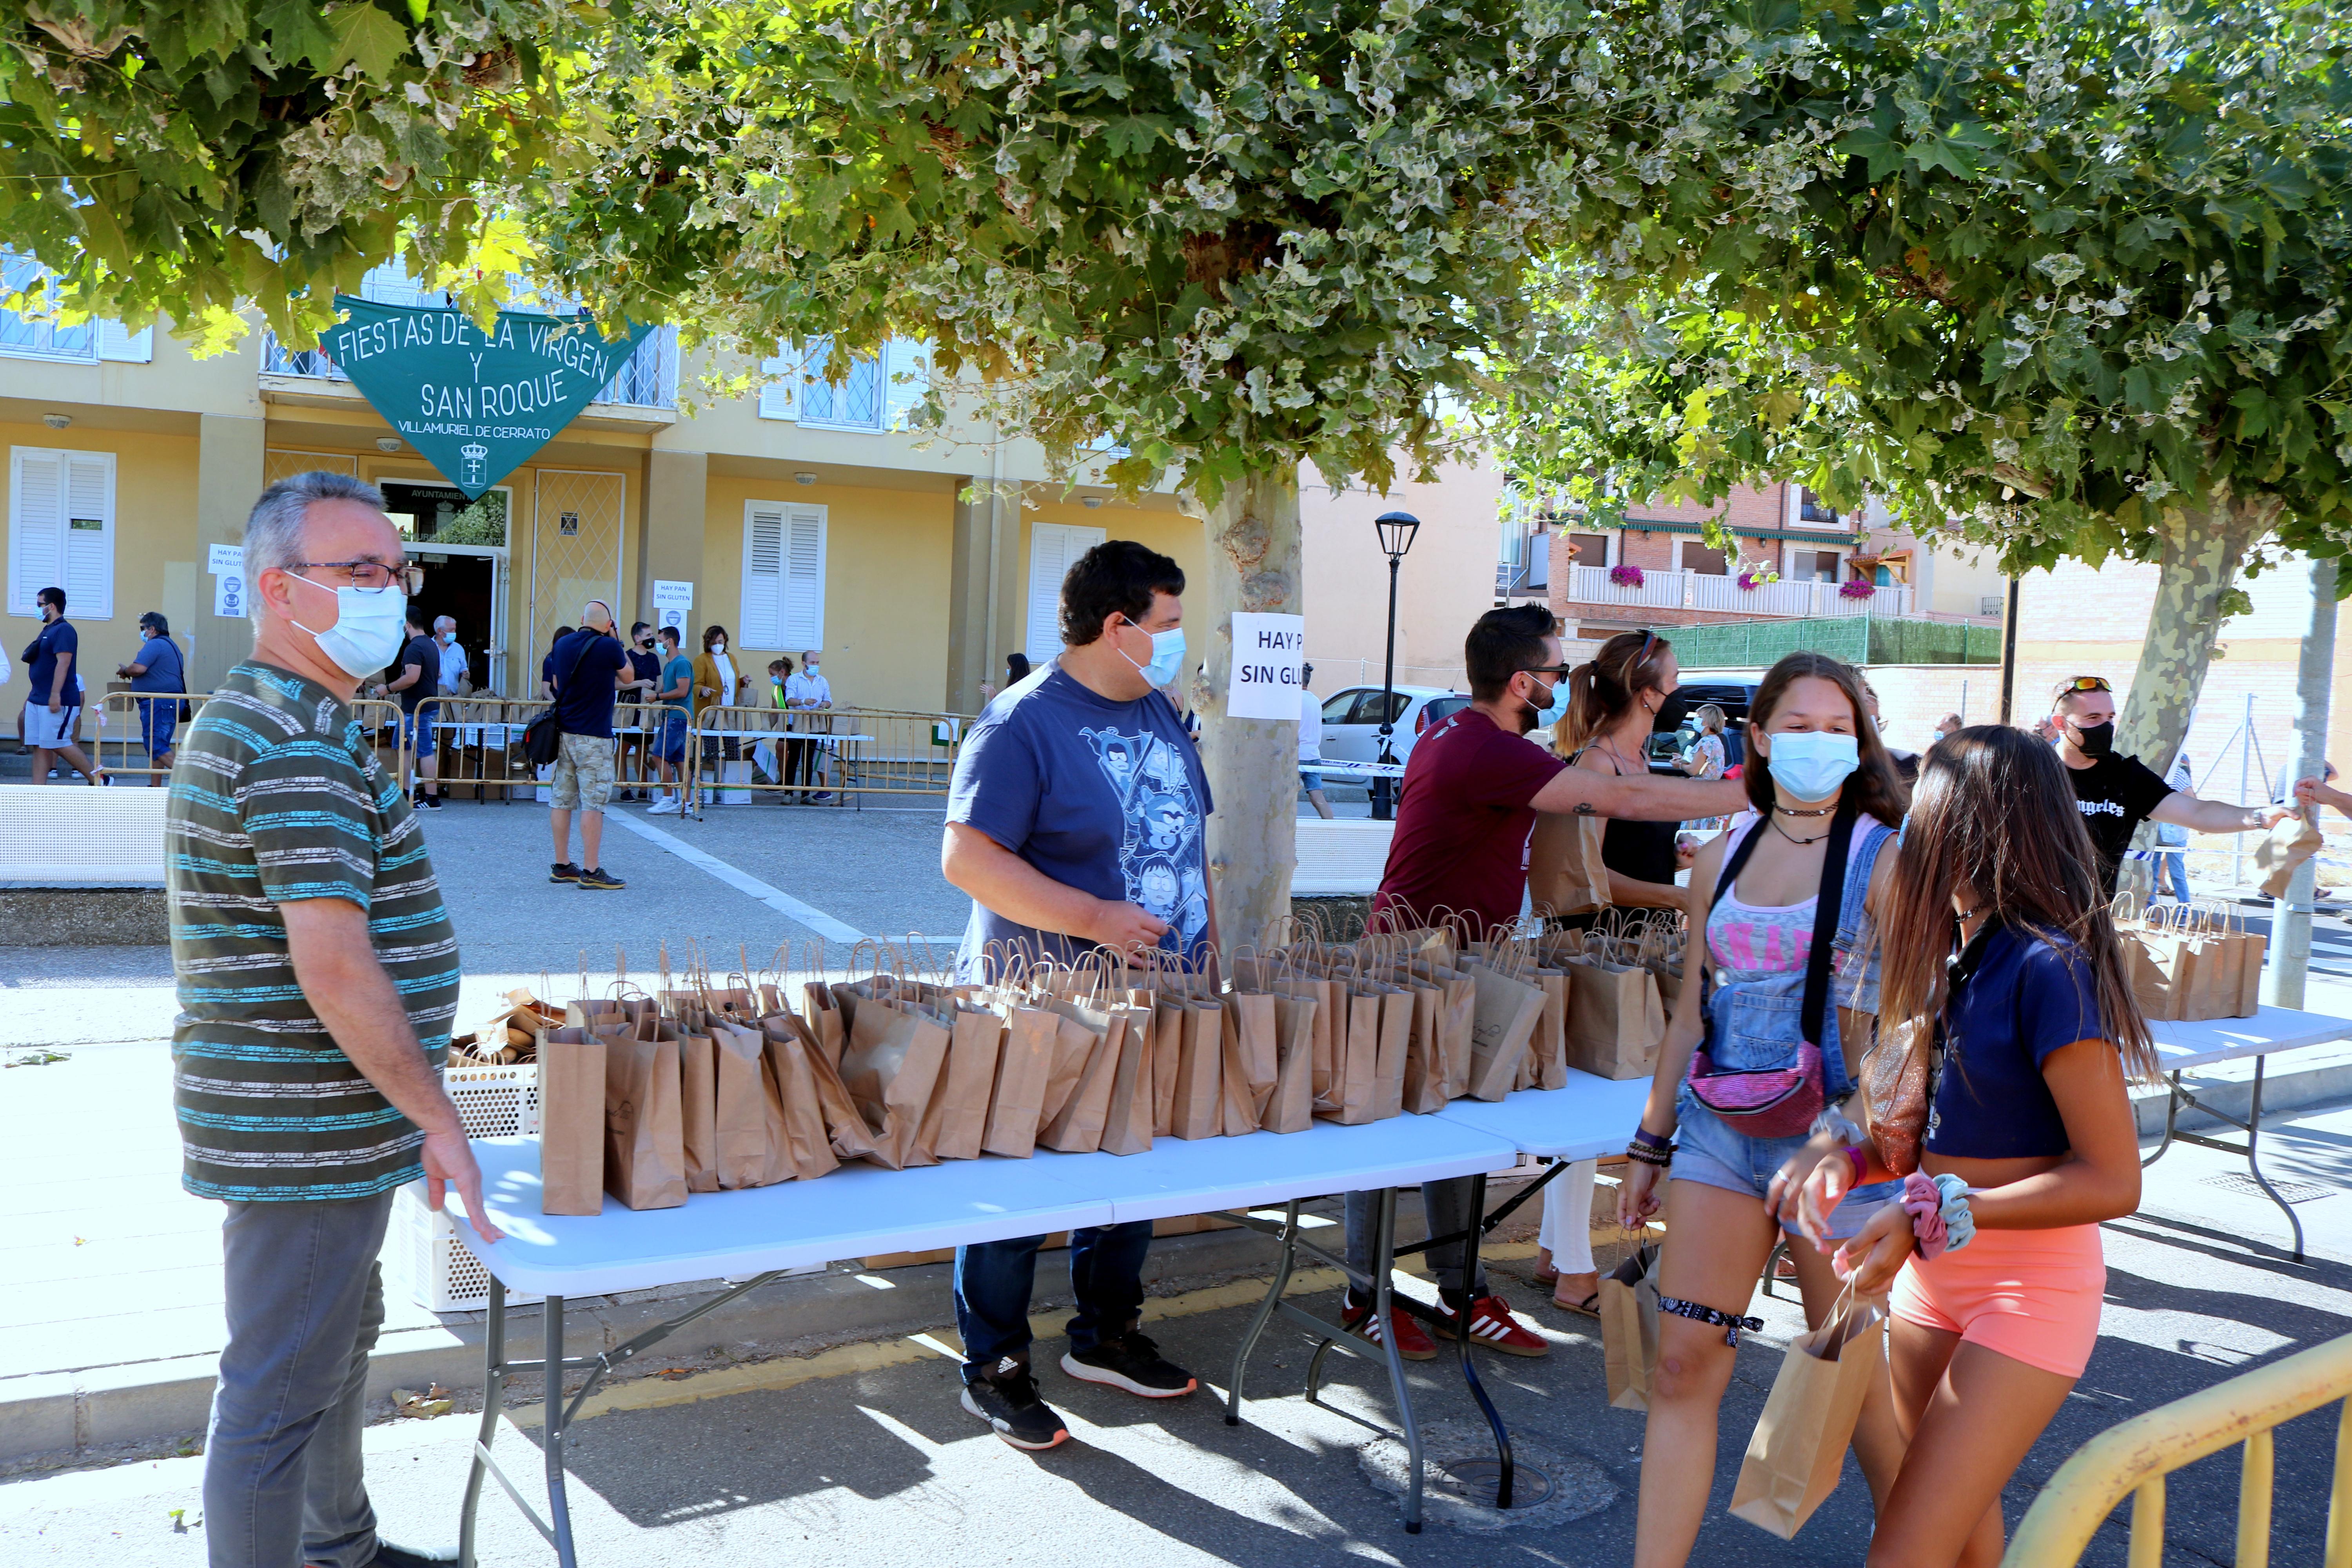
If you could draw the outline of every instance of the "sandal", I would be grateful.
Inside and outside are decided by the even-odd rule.
[[[1552,1297],[1552,1304],[1560,1310],[1578,1313],[1595,1318],[1599,1317],[1599,1294],[1597,1290],[1580,1302],[1572,1303],[1557,1296]]]

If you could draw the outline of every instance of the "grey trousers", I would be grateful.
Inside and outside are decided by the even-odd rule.
[[[1422,1186],[1427,1235],[1443,1235],[1465,1230],[1476,1220],[1470,1208],[1471,1178],[1466,1177],[1425,1183]],[[1367,1192],[1346,1193],[1343,1205],[1347,1257],[1351,1267],[1369,1274],[1373,1267],[1376,1239],[1377,1194]],[[1442,1291],[1459,1291],[1463,1286],[1463,1250],[1459,1244],[1430,1249],[1428,1257]],[[1483,1296],[1487,1289],[1483,1263],[1473,1293]]]
[[[378,1258],[394,1195],[390,1192],[362,1200],[231,1202],[223,1227],[228,1342],[223,1352],[208,1430],[204,1496],[210,1568],[362,1568],[376,1553],[375,1520],[363,1485],[362,1444],[368,1360],[385,1314]]]

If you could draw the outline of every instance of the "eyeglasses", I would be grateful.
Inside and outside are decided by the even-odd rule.
[[[286,563],[286,569],[309,568],[340,570],[345,573],[348,585],[366,589],[379,589],[397,585],[404,596],[413,597],[422,591],[425,572],[421,566],[411,564],[394,566],[373,561],[340,561],[331,562],[298,561]]]
[[[1523,672],[1534,674],[1549,674],[1561,679],[1571,673],[1574,667],[1562,664],[1554,666],[1522,667]]]
[[[2112,692],[2112,687],[2105,678],[2094,676],[2078,676],[2064,683],[2059,689],[2061,693],[2095,691]]]

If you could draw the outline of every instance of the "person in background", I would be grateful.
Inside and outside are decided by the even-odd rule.
[[[141,617],[142,647],[131,661],[118,667],[118,677],[129,679],[132,691],[181,693],[186,690],[184,661],[163,613],[152,610]],[[155,772],[150,775],[150,786],[167,785],[182,700],[175,695],[168,700],[145,697],[138,700],[142,745]]]
[[[803,650],[800,671],[787,681],[785,707],[803,717],[796,721],[810,731],[821,733],[830,730],[830,721],[817,716],[832,710],[834,700],[829,683],[823,675],[819,650]],[[812,739],[800,742],[802,749],[796,761],[788,754],[786,783],[819,783],[819,773],[829,768],[830,748],[828,742]],[[811,796],[803,790],[802,803],[826,804],[834,799],[830,790]]]
[[[1645,747],[1660,712],[1679,685],[1678,662],[1670,643],[1645,630],[1615,635],[1556,688],[1550,749],[1576,769],[1616,778],[1648,777]],[[1547,1186],[1535,1282],[1549,1290],[1556,1308],[1598,1317],[1599,1281],[1589,1243],[1590,1211],[1597,1161],[1576,1162]],[[1602,828],[1601,851],[1612,908],[1680,910],[1685,893],[1676,884],[1678,822],[1610,818]],[[1588,833],[1585,818],[1569,816],[1541,817],[1535,826],[1529,847],[1529,889],[1537,906],[1550,911],[1562,900],[1571,835]],[[1546,924],[1552,930],[1591,930],[1601,911],[1596,909],[1550,916]],[[1720,778],[1721,710],[1709,705],[1718,723],[1701,736],[1715,742],[1716,770],[1707,778]]]
[[[725,626],[714,624],[705,627],[701,653],[695,660],[695,689],[693,696],[693,713],[698,726],[703,710],[713,706],[737,706],[743,685],[729,650],[729,636]],[[701,756],[700,761],[710,763],[716,776],[723,779],[725,763],[740,760],[740,749],[737,737],[719,737],[718,749]],[[720,723],[717,728],[740,728]]]
[[[454,1186],[480,1237],[496,1242],[467,1133],[440,1074],[458,997],[461,956],[418,819],[348,705],[401,647],[403,600],[419,582],[375,489],[342,474],[310,472],[272,484],[254,506],[242,537],[255,636],[250,657],[227,671],[183,738],[163,828],[179,1013],[173,1038],[173,1101],[188,1194],[226,1205],[221,1237],[226,1327],[203,1458],[204,1548],[215,1568],[418,1568],[456,1559],[383,1540],[363,1475],[371,1353],[385,1314],[381,1254],[397,1189],[420,1179],[434,1210]]]
[[[1702,850],[1690,876],[1685,973],[1633,1140],[1619,1198],[1621,1224],[1637,1229],[1657,1215],[1664,1184],[1667,1237],[1658,1267],[1659,1340],[1643,1452],[1674,1459],[1643,1465],[1633,1562],[1643,1568],[1673,1568],[1687,1560],[1706,1512],[1715,1466],[1720,1404],[1735,1371],[1737,1342],[1760,1273],[1780,1237],[1796,1236],[1797,1198],[1817,1162],[1839,1160],[1863,1114],[1854,1088],[1879,1009],[1880,926],[1889,918],[1896,831],[1906,803],[1851,667],[1824,654],[1800,651],[1779,659],[1758,685],[1748,718],[1748,813]],[[1762,1132],[1701,1100],[1690,1075],[1703,1047],[1717,1073],[1787,1071],[1817,1045],[1819,1111],[1805,1132]],[[1852,1441],[1874,1499],[1884,1500],[1901,1465],[1902,1435],[1882,1384],[1866,1394]],[[1821,1252],[1791,1246],[1809,1328],[1827,1322],[1839,1299],[1838,1281]],[[1833,926],[1819,900],[1841,819],[1850,823]],[[1837,1234],[1853,1236],[1899,1187],[1858,1188]],[[1801,1005],[1813,954],[1826,961],[1817,1040]]]
[[[1918,1170],[1905,1180],[1902,1203],[1886,1204],[1823,1260],[1862,1299],[1892,1290],[1888,1346],[1894,1397],[1908,1439],[1893,1488],[1879,1506],[1870,1563],[1994,1568],[2003,1555],[2002,1493],[2027,1453],[2069,1398],[2098,1341],[2105,1277],[2101,1224],[2135,1212],[2141,1195],[2140,1150],[2126,1079],[2159,1082],[2154,1045],[2135,997],[2084,817],[2070,820],[2066,770],[2016,730],[1990,724],[1964,730],[1927,753],[1884,919],[1883,1017],[1912,1025],[1933,1096],[1918,1125]],[[1891,1176],[1878,1142],[1868,1137],[1814,1165],[1796,1203],[1795,1227],[1826,1254],[1847,1188]],[[1677,1465],[1703,1474],[1697,1457],[1681,1449]]]
[[[1007,655],[1006,670],[1002,686],[984,679],[980,688],[982,708],[1003,689],[1008,689],[1028,677],[1033,669],[1024,653],[1015,652]]]
[[[2157,898],[2168,895],[2183,904],[2192,900],[2185,868],[2185,850],[2189,841],[2186,828],[2171,823],[2158,823],[2156,827],[2153,858],[2152,892]],[[2177,758],[2165,781],[2176,795],[2193,797],[2193,775],[2189,754],[2184,750]]]
[[[558,645],[552,656],[560,748],[551,782],[550,824],[557,859],[551,866],[550,880],[597,890],[621,890],[626,884],[601,868],[603,814],[611,794],[614,776],[613,716],[620,683],[631,668],[616,635],[610,605],[591,599],[583,607],[582,626]],[[579,811],[583,864],[568,861],[573,810]]]
[[[1919,766],[1919,753],[1887,745],[1886,753],[1906,792],[1916,779]],[[1878,695],[1865,676],[1856,669],[1857,681],[1865,701],[1870,723],[1884,738],[1884,722],[1881,713]]]
[[[1312,664],[1301,664],[1301,715],[1297,748],[1300,776],[1307,796],[1319,818],[1328,820],[1336,815],[1324,791],[1324,781],[1320,771],[1322,734],[1321,702],[1308,688],[1313,673]]]
[[[641,621],[632,625],[626,655],[630,665],[618,684],[616,703],[644,705],[658,701],[661,663],[651,624]],[[659,721],[644,714],[633,715],[619,735],[618,778],[642,785],[650,782],[655,770],[650,763]],[[614,799],[647,799],[649,789],[624,787],[615,791]]]
[[[2032,726],[2032,731],[2038,739],[2055,747],[2063,740],[2062,722],[2053,715],[2045,715]]]
[[[686,744],[690,718],[695,664],[681,652],[681,634],[676,626],[663,626],[658,636],[662,659],[656,697],[666,707],[655,758],[663,781],[670,787],[667,795],[656,800],[649,808],[650,815],[682,814],[685,807],[684,784]]]
[[[788,657],[779,657],[769,664],[767,672],[769,679],[768,693],[769,705],[777,711],[786,709],[785,685],[793,671],[793,662]],[[778,756],[778,742],[772,740],[761,740],[754,745],[755,763],[769,783],[781,783],[784,765]],[[783,797],[781,794],[776,797],[778,804],[783,804]]]
[[[25,742],[33,752],[32,783],[46,785],[52,767],[60,760],[94,786],[108,782],[104,770],[92,763],[77,743],[84,689],[77,671],[78,631],[65,616],[66,593],[61,587],[43,587],[36,596],[43,628],[23,653],[33,693],[24,710]]]
[[[1725,775],[1726,755],[1723,737],[1727,719],[1722,709],[1714,703],[1706,703],[1693,711],[1692,719],[1696,728],[1691,746],[1677,760],[1677,768],[1691,777],[1703,780],[1717,779]]]
[[[1948,713],[1937,724],[1934,731],[1935,740],[1938,742],[1948,738],[1964,726],[1958,713]]]
[[[1205,851],[1205,820],[1214,807],[1198,752],[1159,691],[1184,663],[1181,567],[1135,541],[1108,541],[1087,550],[1066,574],[1058,602],[1066,650],[1044,676],[1002,696],[967,733],[954,767],[940,859],[944,878],[973,900],[956,963],[961,981],[988,983],[1009,951],[1066,963],[1097,947],[1156,953],[1170,963],[1196,970],[1208,964],[1217,938]],[[1030,1308],[1041,1236],[959,1247],[954,1267],[955,1310],[964,1349],[962,1406],[1017,1448],[1047,1449],[1067,1439],[1066,1424],[1040,1397],[1031,1368]],[[1076,1308],[1061,1367],[1066,1375],[1152,1399],[1181,1397],[1198,1387],[1194,1376],[1166,1361],[1141,1329],[1142,1270],[1153,1233],[1148,1219],[1072,1231],[1069,1261]]]
[[[446,615],[436,617],[433,626],[434,638],[438,649],[437,694],[445,698],[465,696],[470,689],[468,654],[457,638],[454,617]]]
[[[567,625],[557,628],[551,644],[550,652],[542,659],[540,696],[542,700],[552,701],[555,694],[553,678],[554,648],[562,644],[562,640],[572,634],[576,628]]]
[[[405,756],[413,760],[415,777],[403,777],[403,788],[412,789],[415,805],[421,808],[439,809],[435,720],[438,704],[432,700],[438,679],[439,648],[425,631],[425,617],[411,600],[405,614],[406,640],[395,661],[392,679],[375,684],[373,694],[382,697],[396,694],[400,704],[400,735]]]
[[[2149,819],[2210,834],[2265,831],[2292,813],[2288,806],[2248,807],[2182,795],[2134,757],[2113,752],[2116,705],[2109,684],[2104,678],[2084,675],[2059,684],[2054,692],[2052,720],[2060,729],[2059,759],[2065,764],[2081,815],[2100,860],[2101,882],[2108,900],[2114,898],[2120,861],[2141,821]]]
[[[1528,894],[1529,832],[1540,820],[1557,816],[1623,817],[1671,822],[1733,811],[1744,796],[1738,784],[1651,776],[1643,767],[1624,777],[1577,770],[1527,737],[1544,713],[1564,709],[1568,674],[1554,618],[1545,605],[1525,605],[1488,612],[1474,624],[1464,647],[1471,704],[1431,726],[1416,742],[1407,763],[1387,861],[1371,912],[1374,930],[1415,924],[1448,909],[1463,941],[1514,930]],[[1444,1318],[1475,1343],[1513,1355],[1542,1355],[1548,1348],[1480,1279],[1465,1279],[1462,1250],[1456,1246],[1431,1250]],[[1371,1297],[1350,1287],[1342,1322],[1377,1342],[1393,1331],[1399,1355],[1425,1360],[1436,1352],[1414,1319],[1395,1311],[1385,1326],[1373,1318]],[[1460,1232],[1476,1219],[1469,1211],[1470,1181],[1464,1178],[1423,1184],[1423,1210],[1430,1236]],[[1370,1193],[1349,1193],[1345,1199],[1346,1243],[1350,1268],[1369,1274],[1374,1252],[1375,1201]]]

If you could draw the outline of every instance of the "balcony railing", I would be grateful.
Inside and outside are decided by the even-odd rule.
[[[1700,610],[1790,618],[1872,615],[1900,616],[1911,614],[1912,590],[1908,585],[1878,586],[1869,598],[1848,598],[1840,592],[1842,584],[1825,580],[1784,579],[1742,589],[1737,577],[1675,570],[1646,570],[1639,585],[1612,583],[1608,567],[1570,565],[1566,596],[1570,603]]]
[[[675,327],[658,327],[644,340],[610,383],[599,392],[594,403],[674,409],[677,400],[678,340]],[[342,381],[349,380],[322,350],[291,351],[271,333],[264,333],[262,374]]]

